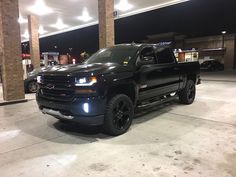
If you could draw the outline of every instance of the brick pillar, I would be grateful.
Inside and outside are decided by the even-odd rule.
[[[98,0],[98,4],[99,20],[99,44],[100,48],[109,47],[109,46],[113,46],[115,42],[114,36],[115,32],[114,27],[114,18],[113,14],[114,10],[114,0]]]
[[[226,36],[225,39],[225,46],[226,50],[224,56],[224,60],[225,70],[233,70],[234,66],[234,62],[235,46],[235,42],[234,37],[230,36]]]
[[[234,36],[234,42],[235,40],[234,45],[235,46],[234,53],[234,68],[236,71],[236,36]]]
[[[20,100],[25,98],[24,92],[23,77],[23,73],[22,60],[20,55],[21,53],[20,31],[20,27],[17,21],[19,15],[18,4],[18,0],[1,0],[0,3],[0,59],[2,67],[3,90],[3,99],[7,101]]]
[[[37,17],[33,15],[28,15],[28,26],[30,39],[29,44],[30,42],[30,48],[31,60],[34,67],[35,68],[39,68],[40,66],[40,57],[39,40],[38,28],[39,29],[38,17]]]

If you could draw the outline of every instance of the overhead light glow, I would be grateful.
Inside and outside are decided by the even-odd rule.
[[[84,8],[82,14],[82,16],[79,16],[78,19],[79,20],[86,22],[91,21],[93,19],[89,14],[87,8]]]
[[[28,30],[25,30],[25,33],[21,36],[24,37],[25,39],[29,39],[29,34]]]
[[[226,31],[222,31],[222,34],[226,34],[228,32]]]
[[[27,19],[23,18],[24,17],[20,14],[19,13],[18,23],[23,24],[27,23],[29,21]]]
[[[37,0],[35,4],[34,5],[29,7],[28,10],[33,13],[37,15],[41,16],[49,14],[53,12],[53,10],[45,4],[44,0]]]
[[[187,2],[191,0],[170,0],[172,1],[168,1],[163,3],[157,3],[156,5],[150,6],[143,8],[138,9],[130,11],[130,12],[120,14],[119,17],[120,18],[122,18],[138,14],[154,10],[170,6],[175,5],[181,3]]]
[[[120,0],[120,3],[116,5],[115,4],[115,9],[125,12],[123,11],[127,11],[133,8],[133,5],[129,4],[128,0]]]
[[[62,19],[59,18],[57,21],[57,23],[50,26],[56,28],[60,30],[64,29],[68,27],[68,25],[64,24],[62,20]]]
[[[40,26],[38,31],[40,35],[42,35],[48,32],[45,30],[44,30],[43,26]]]

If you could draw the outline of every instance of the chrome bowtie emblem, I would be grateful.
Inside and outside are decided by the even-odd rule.
[[[46,88],[49,89],[54,89],[55,87],[55,85],[51,84],[47,84]]]

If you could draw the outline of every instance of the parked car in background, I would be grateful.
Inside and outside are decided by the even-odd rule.
[[[38,85],[37,82],[37,77],[39,74],[40,73],[47,70],[48,68],[49,70],[49,67],[45,68],[47,67],[42,67],[44,68],[39,68],[35,69],[31,72],[28,73],[28,75],[27,79],[24,80],[24,84],[25,92],[28,93],[36,93]]]
[[[213,60],[208,60],[203,62],[200,66],[201,70],[206,71],[220,71],[224,70],[224,65],[217,60],[211,59]]]

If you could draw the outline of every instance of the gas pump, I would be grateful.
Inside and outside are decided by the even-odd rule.
[[[42,53],[44,60],[43,58],[43,63],[45,67],[47,67],[50,61],[49,60],[49,56],[52,56],[53,57],[53,61],[57,63],[59,63],[58,59],[59,55],[59,52],[46,52]],[[53,65],[53,63],[50,63],[50,65]]]

